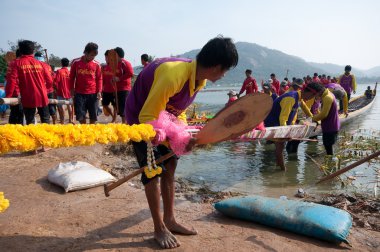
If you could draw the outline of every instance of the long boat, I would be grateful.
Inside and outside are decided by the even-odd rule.
[[[320,126],[314,127],[316,126],[294,125],[289,126],[268,127],[264,130],[253,130],[241,136],[237,140],[243,141],[247,141],[257,139],[287,139],[304,140],[308,138],[323,134]],[[348,105],[348,114],[347,118],[344,113],[339,115],[341,125],[345,125],[351,122],[356,119],[359,115],[363,115],[371,108],[374,103],[376,95],[377,82],[374,89],[373,88],[374,93],[370,99],[363,95],[358,96],[351,99]],[[195,119],[189,119],[188,121],[189,125],[195,125],[201,127],[211,119],[207,118],[199,118]]]

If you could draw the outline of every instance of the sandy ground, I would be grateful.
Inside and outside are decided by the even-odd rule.
[[[0,216],[0,251],[144,251],[159,250],[160,248],[153,239],[153,227],[144,192],[140,187],[137,178],[112,191],[110,198],[105,198],[102,187],[67,193],[62,189],[47,182],[47,172],[60,162],[75,161],[85,161],[107,170],[114,168],[119,169],[123,166],[132,167],[137,163],[129,157],[111,154],[109,149],[99,145],[89,147],[81,147],[56,149],[34,155],[12,153],[0,156],[0,189],[10,201],[10,208]],[[210,203],[203,203],[187,200],[183,193],[178,193],[175,206],[179,220],[187,224],[191,223],[200,233],[195,236],[177,236],[182,246],[171,251],[327,251],[351,250],[356,251],[380,251],[380,232],[353,227],[349,239],[352,244],[352,248],[346,245],[336,245],[284,231],[225,217],[215,211]]]

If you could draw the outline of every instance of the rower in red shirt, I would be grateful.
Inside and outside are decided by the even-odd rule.
[[[142,54],[141,57],[141,63],[143,66],[144,69],[150,62],[148,54]]]
[[[34,55],[35,59],[39,60],[45,69],[45,70],[49,72],[52,78],[53,81],[54,79],[54,72],[51,66],[43,61],[46,59],[43,57],[42,53],[38,52],[37,51]],[[56,105],[54,104],[50,104],[48,105],[49,109],[49,114],[52,118],[53,122],[54,125],[56,122],[57,117],[56,114]],[[53,86],[53,83],[46,83],[47,93],[49,99],[55,99],[55,94]]]
[[[21,103],[14,105],[10,105],[10,111],[8,124],[23,124],[23,119],[24,117]],[[6,83],[9,83],[9,79],[11,71],[12,68],[16,61],[17,60],[12,60],[8,65],[7,69],[6,78]],[[12,98],[16,98],[19,97],[20,93],[18,85],[18,81],[17,79],[17,83],[12,94],[10,94]],[[21,55],[20,51],[18,48],[16,51],[16,59],[20,57]],[[7,95],[10,91],[9,90],[10,86],[6,85],[5,86],[5,92]]]
[[[16,59],[12,67],[9,77],[9,81],[7,89],[8,91],[6,96],[7,98],[12,97],[14,91],[18,83],[21,97],[21,102],[23,107],[26,123],[27,124],[31,124],[35,123],[35,111],[38,110],[42,123],[49,123],[49,115],[47,91],[46,86],[52,85],[52,80],[50,72],[42,65],[40,61],[36,60],[33,55],[35,47],[35,43],[28,40],[24,40],[18,42],[19,49],[22,56],[18,59]]]
[[[258,87],[255,79],[251,76],[252,72],[252,70],[251,69],[247,69],[245,72],[246,78],[244,81],[240,91],[238,95],[238,98],[245,90],[246,92],[246,94],[250,94],[258,92]]]
[[[273,90],[278,96],[279,94],[280,87],[280,83],[276,78],[276,77],[274,73],[273,72],[270,76],[271,80],[272,78],[272,84]]]
[[[116,72],[116,76],[113,77],[113,81],[116,82],[117,86],[117,93],[118,111],[117,111],[121,118],[123,123],[125,123],[125,118],[124,114],[125,104],[126,99],[131,89],[131,82],[133,75],[133,70],[132,66],[130,62],[124,59],[124,51],[121,47],[117,47],[113,50],[115,50],[118,56],[118,68]]]
[[[86,124],[86,114],[89,113],[90,121],[91,124],[95,124],[97,120],[98,100],[101,100],[102,82],[102,76],[100,63],[94,60],[98,53],[98,45],[91,42],[85,46],[84,55],[81,57],[73,60],[70,71],[70,87],[74,100],[74,104],[76,119],[78,121],[82,124]]]
[[[68,68],[69,64],[69,60],[66,58],[62,58],[61,60],[61,64],[62,68],[56,71],[54,82],[54,87],[55,85],[57,98],[59,100],[69,101],[72,101],[71,96],[70,89],[69,72]],[[58,110],[60,117],[60,123],[64,125],[65,115],[63,105],[58,105]],[[73,120],[72,113],[73,113],[72,109],[72,105],[67,105],[67,108],[69,116],[69,123],[72,123],[72,118]]]
[[[106,116],[111,115],[112,115],[112,123],[115,122],[117,109],[116,110],[115,89],[115,85],[113,82],[113,72],[109,64],[109,60],[108,55],[110,50],[106,50],[105,55],[106,65],[103,65],[101,69],[102,69],[103,88],[102,97],[102,104],[104,113]],[[113,109],[113,110],[108,106],[112,103]]]

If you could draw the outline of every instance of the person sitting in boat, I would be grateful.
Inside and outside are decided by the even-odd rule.
[[[295,124],[296,117],[299,105],[308,117],[312,117],[313,115],[302,100],[303,95],[301,94],[305,91],[297,90],[299,91],[290,91],[278,97],[274,102],[271,111],[267,117],[264,121],[265,127],[284,126],[291,125]],[[276,163],[282,170],[286,170],[284,162],[283,153],[285,142],[275,142],[276,148]]]
[[[325,84],[325,88],[328,88],[334,95],[337,100],[342,101],[343,106],[342,108],[341,106],[339,111],[343,112],[346,116],[347,118],[348,114],[348,99],[347,94],[343,87],[337,83],[330,83],[326,85]]]
[[[229,99],[225,106],[229,106],[230,105],[239,98],[237,98],[237,93],[235,91],[231,90],[226,94],[229,96]]]
[[[270,79],[268,80],[264,83],[262,83],[262,92],[268,94],[270,97],[271,95],[271,97],[273,101],[279,96],[274,92],[272,92],[272,80]]]
[[[355,77],[354,75],[350,73],[352,68],[350,67],[352,66],[349,65],[345,66],[345,73],[339,77],[338,81],[336,82],[339,84],[344,88],[347,94],[348,101],[350,100],[352,91],[355,95],[357,86]],[[342,101],[340,101],[340,108],[344,107],[343,106]]]
[[[374,92],[372,91],[370,86],[368,86],[367,89],[364,94],[365,95],[367,99],[372,99],[374,95]]]
[[[332,92],[329,89],[318,83],[310,83],[303,92],[303,99],[310,99],[316,96],[321,98],[321,103],[322,105],[320,113],[317,114],[312,117],[312,121],[316,122],[321,121],[322,132],[323,140],[323,144],[325,148],[327,155],[333,155],[333,145],[336,143],[340,127],[340,123],[336,101],[336,99]]]

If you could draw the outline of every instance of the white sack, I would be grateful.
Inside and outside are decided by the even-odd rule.
[[[57,166],[49,171],[48,176],[48,181],[52,183],[60,186],[64,188],[66,192],[84,189],[94,187],[112,182],[116,180],[112,175],[105,171],[101,169],[95,167],[88,163],[80,161],[72,161],[74,162],[61,163]]]

